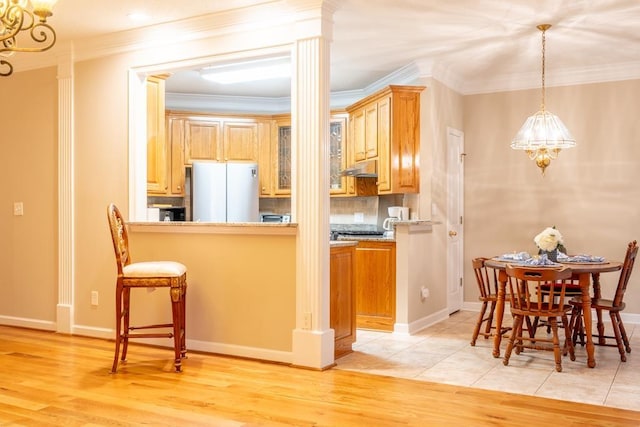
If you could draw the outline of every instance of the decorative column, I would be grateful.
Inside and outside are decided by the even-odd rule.
[[[319,2],[314,8],[300,11],[302,18],[297,24],[297,31],[293,54],[294,71],[292,81],[292,124],[293,192],[293,214],[298,224],[296,275],[296,328],[293,332],[293,365],[322,369],[334,364],[334,332],[329,326],[330,291],[329,284],[329,127],[330,105],[330,43],[333,7],[331,3]]]
[[[73,55],[62,57],[58,65],[58,296],[56,326],[57,332],[66,333],[71,333],[74,322],[74,303],[73,299],[74,289],[74,215],[73,206],[74,184],[74,156],[73,145],[74,141],[73,124],[74,111],[73,96]]]

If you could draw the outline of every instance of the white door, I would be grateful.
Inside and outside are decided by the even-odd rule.
[[[463,216],[464,186],[464,133],[448,127],[447,132],[447,234],[448,238],[447,251],[447,303],[449,315],[461,309],[463,301]]]

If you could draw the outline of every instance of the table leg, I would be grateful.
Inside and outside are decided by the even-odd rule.
[[[495,312],[496,328],[496,332],[494,337],[494,341],[493,356],[497,358],[500,357],[500,347],[502,335],[502,324],[504,312],[505,302],[505,298],[507,277],[505,269],[498,272],[498,280],[499,284],[498,291],[496,307]]]
[[[592,335],[592,317],[591,312],[590,283],[590,273],[581,273],[579,276],[579,280],[582,296],[582,304],[583,320],[586,338],[587,362],[588,367],[593,368],[596,366],[594,351],[594,345]]]
[[[597,317],[597,327],[599,338],[598,336],[599,345],[605,345],[604,330],[604,326],[602,316],[602,311],[598,310],[596,313]],[[598,273],[592,273],[592,279],[594,295],[594,299],[601,299],[601,289],[599,280],[600,274]]]

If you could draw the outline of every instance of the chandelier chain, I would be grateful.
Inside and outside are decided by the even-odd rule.
[[[541,61],[542,71],[541,75],[542,83],[541,108],[543,112],[545,109],[545,67],[546,45],[546,39],[545,35],[546,33],[546,29],[543,29],[542,32],[542,63]]]

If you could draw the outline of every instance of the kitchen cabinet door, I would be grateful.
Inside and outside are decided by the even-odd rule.
[[[378,114],[377,127],[376,131],[379,150],[378,167],[378,178],[377,182],[378,188],[378,193],[385,193],[391,191],[391,170],[390,166],[391,146],[391,97],[387,96],[377,102],[377,110]]]
[[[224,161],[248,161],[257,162],[258,158],[258,123],[254,121],[240,122],[224,121],[224,143],[223,147]]]
[[[282,123],[277,126],[277,136],[275,148],[276,152],[276,156],[275,185],[274,192],[276,196],[289,196],[291,193],[292,177],[292,157],[291,153],[292,145],[292,130],[290,124],[282,124]]]
[[[149,76],[146,81],[147,99],[147,193],[153,195],[162,195],[166,194],[167,188],[167,147],[165,131],[165,78],[161,76]]]
[[[354,147],[354,159],[356,162],[374,158],[378,155],[377,130],[377,104],[373,103],[351,113],[350,119],[353,123],[352,130],[352,135]]]
[[[185,127],[184,126],[184,119],[167,117],[167,126],[169,161],[168,186],[167,195],[172,196],[184,196],[185,192],[184,186],[185,182],[184,138]]]
[[[347,177],[341,175],[342,171],[347,168],[347,136],[348,132],[347,125],[347,116],[335,115],[330,119],[330,145],[329,149],[330,153],[330,178],[330,195],[346,195],[348,192],[348,181]]]
[[[352,345],[356,340],[355,294],[354,281],[354,246],[347,246],[345,247],[332,247],[330,251],[330,326],[334,331],[335,340],[334,353],[335,359],[352,352]]]
[[[195,160],[208,160],[223,161],[222,125],[220,120],[212,119],[194,119],[190,118],[185,120],[185,137],[184,156],[185,164],[191,164]]]
[[[358,328],[393,331],[396,313],[396,282],[395,278],[396,268],[395,242],[359,241],[355,251],[355,278],[356,300],[356,322]]]

